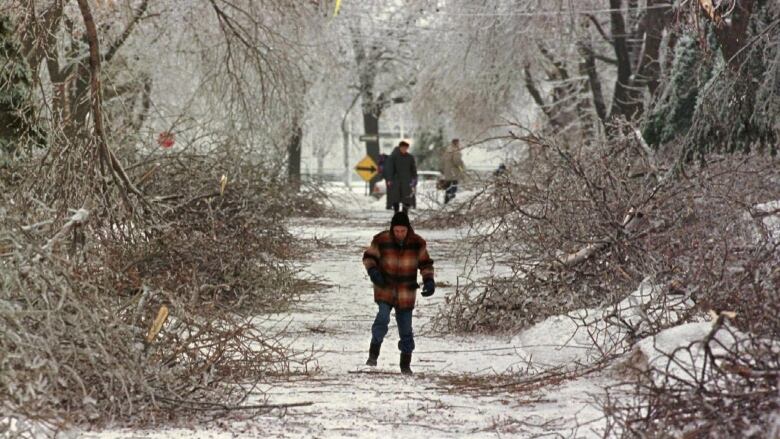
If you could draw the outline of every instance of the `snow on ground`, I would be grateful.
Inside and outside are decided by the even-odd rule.
[[[589,364],[601,357],[600,350],[619,352],[628,330],[625,326],[613,324],[617,320],[630,324],[636,333],[641,334],[651,322],[664,325],[676,322],[683,313],[695,305],[689,298],[680,296],[676,298],[665,297],[664,306],[657,306],[662,289],[646,280],[639,287],[614,307],[585,309],[574,311],[566,315],[553,316],[525,330],[512,339],[512,343],[522,347],[522,354],[539,367],[547,368],[579,364]],[[647,351],[648,358],[658,357],[660,353]],[[671,340],[690,341],[690,337],[680,338],[674,336]],[[661,349],[671,346],[667,343],[661,343]],[[653,337],[648,338],[652,343]],[[703,323],[708,327],[710,323]]]
[[[340,210],[360,215],[371,213],[391,212],[385,210],[386,201],[384,197],[379,198],[364,196],[368,193],[367,184],[361,181],[353,182],[348,187],[342,182],[323,182],[322,188],[329,196],[334,207]],[[436,190],[434,181],[421,181],[416,190],[416,201],[418,210],[439,209],[442,205],[444,196],[442,191]],[[456,197],[456,202],[465,199],[472,192],[466,191],[459,191]]]
[[[478,335],[468,336],[443,336],[432,333],[430,321],[447,295],[452,292],[464,265],[455,255],[460,249],[453,243],[465,232],[461,230],[417,230],[429,243],[430,252],[436,263],[436,278],[442,285],[431,299],[420,297],[414,315],[416,349],[412,361],[413,378],[398,374],[397,330],[393,320],[376,369],[365,366],[372,322],[376,311],[369,280],[362,265],[362,253],[372,236],[388,226],[391,213],[384,209],[384,199],[374,200],[343,188],[331,189],[337,206],[344,214],[343,218],[297,219],[290,224],[292,234],[304,239],[315,237],[330,244],[302,265],[306,275],[318,277],[329,285],[326,289],[307,296],[290,314],[258,317],[258,325],[288,326],[291,347],[301,351],[314,351],[316,362],[308,367],[317,373],[271,383],[262,387],[254,402],[283,403],[312,402],[311,406],[288,409],[283,417],[279,412],[238,423],[222,422],[192,430],[165,429],[160,431],[116,430],[81,433],[84,438],[177,437],[319,437],[404,437],[408,439],[438,437],[521,437],[530,432],[557,430],[568,434],[576,422],[583,424],[602,416],[590,397],[604,387],[604,379],[598,376],[564,383],[543,393],[521,394],[497,391],[483,396],[463,393],[446,379],[454,377],[475,377],[490,382],[496,374],[526,369],[522,348],[507,337]],[[598,423],[581,427],[578,437],[600,437],[590,429],[599,427]]]
[[[594,401],[605,386],[614,383],[608,374],[597,372],[531,392],[512,392],[489,386],[502,373],[520,374],[529,368],[529,360],[538,366],[560,366],[577,360],[593,346],[574,331],[573,321],[566,316],[552,317],[513,337],[478,335],[444,336],[431,332],[431,320],[463,272],[462,249],[456,243],[465,230],[417,230],[428,242],[440,286],[432,298],[419,298],[414,314],[416,350],[412,360],[413,378],[398,374],[397,330],[393,319],[376,368],[365,367],[371,326],[376,311],[369,279],[362,266],[362,253],[373,235],[388,227],[391,214],[384,209],[384,199],[374,200],[359,192],[333,186],[329,189],[343,218],[294,219],[289,226],[296,237],[328,243],[302,263],[302,276],[316,277],[328,285],[323,290],[307,295],[290,313],[258,317],[257,324],[288,328],[290,347],[303,353],[313,352],[315,361],[307,366],[306,374],[267,383],[249,403],[313,403],[307,406],[238,421],[218,417],[212,425],[202,425],[192,430],[170,429],[147,431],[119,429],[80,433],[79,437],[98,439],[121,438],[209,438],[250,437],[321,438],[340,437],[467,438],[526,437],[533,434],[558,432],[567,437],[601,437],[602,413]],[[466,392],[452,381],[458,379],[483,382],[483,391]],[[631,296],[640,301],[648,285],[644,285]]]

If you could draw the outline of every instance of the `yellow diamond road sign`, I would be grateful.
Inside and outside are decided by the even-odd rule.
[[[355,170],[357,174],[367,182],[371,181],[376,175],[378,171],[378,167],[371,157],[367,155],[355,166]]]

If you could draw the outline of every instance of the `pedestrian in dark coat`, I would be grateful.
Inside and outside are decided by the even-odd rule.
[[[409,153],[409,143],[402,140],[399,144],[385,160],[383,166],[383,176],[386,182],[387,193],[386,200],[386,208],[398,212],[401,205],[403,211],[416,207],[416,200],[415,193],[417,182],[417,173],[416,164],[414,156]]]
[[[363,255],[363,263],[373,284],[374,299],[379,309],[372,327],[372,337],[369,352],[369,358],[365,364],[372,366],[376,366],[382,342],[388,330],[390,311],[394,308],[399,334],[400,365],[402,374],[412,374],[410,367],[412,353],[415,347],[412,328],[412,311],[415,305],[416,293],[419,286],[417,282],[417,270],[421,274],[423,281],[422,295],[426,297],[431,296],[435,290],[433,261],[429,256],[425,240],[414,232],[406,212],[398,212],[392,217],[390,230],[386,230],[374,236],[370,245]]]

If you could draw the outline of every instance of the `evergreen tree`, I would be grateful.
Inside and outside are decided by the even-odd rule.
[[[780,8],[762,1],[751,17],[746,43],[739,51],[740,61],[738,68],[724,58],[711,24],[706,26],[706,45],[701,44],[694,35],[683,35],[678,41],[665,90],[643,124],[643,134],[648,143],[656,146],[676,140],[681,141],[688,158],[702,157],[711,152],[746,152],[754,148],[769,148],[772,153],[777,153],[780,101],[780,29],[775,23],[780,16]]]
[[[43,143],[43,137],[42,133],[34,121],[34,111],[31,86],[31,74],[18,42],[13,34],[13,26],[9,17],[2,15],[0,19],[0,66],[0,114],[0,162],[4,162],[9,157],[20,151],[21,147]]]
[[[699,97],[692,127],[686,139],[686,146],[690,157],[703,156],[710,152],[747,152],[752,149],[769,147],[772,152],[776,152],[778,138],[775,128],[777,113],[765,113],[764,103],[777,102],[779,89],[776,84],[776,67],[771,66],[777,58],[777,40],[780,36],[780,32],[775,25],[779,15],[765,5],[755,10],[751,18],[746,45],[741,50],[742,61],[736,71],[728,67],[726,61],[721,56],[712,78]]]
[[[666,143],[686,134],[690,128],[696,108],[699,89],[709,79],[711,67],[703,55],[698,43],[694,36],[686,34],[680,37],[675,48],[673,62],[666,88],[653,109],[648,114],[643,131],[643,135],[648,143],[655,146]]]
[[[755,53],[764,63],[763,77],[757,81],[758,85],[753,112],[750,121],[757,131],[766,134],[772,153],[776,155],[780,138],[780,39],[780,32],[777,21],[780,20],[780,5],[775,2],[772,6],[767,3],[758,11],[758,18],[753,33],[757,35],[772,26],[774,30],[761,46],[761,52]]]

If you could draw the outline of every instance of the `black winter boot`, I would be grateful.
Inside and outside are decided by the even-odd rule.
[[[381,344],[371,343],[369,351],[369,357],[367,361],[366,360],[366,365],[371,366],[376,366],[378,357],[379,357]]]
[[[410,366],[412,355],[411,353],[400,353],[400,369],[402,374],[406,375],[410,375],[413,373]]]

